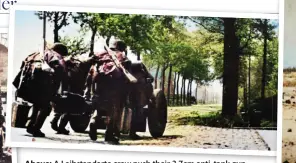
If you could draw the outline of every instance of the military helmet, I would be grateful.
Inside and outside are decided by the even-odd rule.
[[[64,45],[64,44],[57,42],[58,43],[54,43],[53,46],[50,47],[50,49],[58,53],[63,56],[67,56],[68,54],[68,50],[67,46]]]
[[[125,51],[126,51],[127,46],[126,45],[124,41],[117,39],[113,39],[109,41],[109,48],[113,50],[114,48],[114,50],[118,50],[122,52]]]

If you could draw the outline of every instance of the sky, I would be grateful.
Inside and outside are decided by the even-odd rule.
[[[19,70],[22,61],[30,54],[34,52],[42,50],[43,40],[43,21],[36,16],[34,11],[16,11],[15,22],[15,28],[14,51],[14,55],[13,57],[14,61],[13,76],[16,76]],[[79,31],[80,26],[72,22],[70,25],[62,28],[59,32],[60,36],[67,36],[74,37],[79,36]],[[218,81],[215,81],[209,84],[211,85],[206,90],[222,98],[222,84]],[[53,28],[50,23],[47,23],[46,32],[46,41],[53,44]],[[96,38],[94,49],[95,53],[100,51],[103,50],[103,39]],[[132,54],[128,54],[129,59],[136,62],[136,56]],[[186,28],[190,31],[197,29],[193,24],[189,26]],[[89,34],[85,35],[85,40],[90,40],[91,35]],[[193,90],[195,89],[197,84],[193,84]],[[193,95],[196,93],[193,91]],[[181,83],[181,78],[180,81]]]
[[[283,55],[284,61],[284,68],[291,67],[296,67],[296,31],[295,33],[296,25],[296,1],[294,0],[286,0],[285,7],[285,11],[284,23],[285,21],[284,30],[284,57]]]
[[[16,11],[15,22],[15,28],[14,51],[14,61],[13,76],[16,76],[19,70],[22,61],[30,54],[36,51],[41,51],[43,43],[43,21],[36,16],[34,11]],[[80,26],[72,22],[71,25],[62,28],[59,32],[60,36],[70,36],[72,37],[79,36],[79,31]],[[206,90],[213,93],[218,94],[222,92],[222,88],[221,84],[217,81],[211,83],[212,87]],[[46,30],[46,41],[53,44],[53,28],[50,23],[47,23]],[[95,53],[96,52],[103,50],[103,40],[96,38],[94,49]],[[135,61],[138,59],[135,55],[129,53],[128,56],[130,60]],[[193,23],[187,27],[190,32],[196,29]],[[87,38],[84,40],[90,40],[91,34],[90,36],[90,33],[83,37]],[[196,84],[193,84],[193,91],[196,88]],[[195,95],[195,90],[192,94]],[[180,79],[180,85],[182,80]]]
[[[34,13],[36,12],[30,11],[16,11],[15,24],[15,33],[14,48],[15,46],[14,53],[14,59],[15,66],[20,65],[23,59],[30,54],[36,51],[40,51],[42,49],[43,41],[43,21],[39,19]],[[73,23],[69,26],[61,29],[59,33],[61,37],[62,36],[72,36],[74,37],[79,36],[78,29],[79,31],[79,26]],[[46,30],[46,41],[49,43],[53,43],[53,28],[50,23],[47,23]],[[95,51],[100,51],[103,47],[102,40],[98,40],[95,44]],[[90,35],[85,35],[86,40],[89,40]],[[14,76],[19,70],[14,69]]]

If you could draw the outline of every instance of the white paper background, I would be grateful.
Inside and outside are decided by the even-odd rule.
[[[175,9],[188,10],[211,11],[242,12],[261,13],[265,13],[269,14],[274,13],[278,13],[278,4],[280,0],[168,0],[149,0],[145,1],[139,0],[140,1],[134,0],[17,0],[17,4],[34,5],[64,5],[69,6],[92,7],[103,7],[134,8],[157,9]],[[8,16],[5,14],[0,14],[0,27],[8,27]],[[1,3],[5,0],[0,0]],[[0,11],[0,13],[3,12],[5,11]]]
[[[147,160],[151,162],[156,160],[161,161],[183,160],[185,161],[194,162],[211,160],[211,162],[218,161],[224,162],[227,160],[231,162],[261,163],[273,163],[277,161],[275,157],[246,156],[216,155],[188,154],[151,153],[137,152],[116,152],[75,150],[39,149],[28,149],[18,148],[18,162],[24,162],[33,160],[35,162],[43,162],[47,161],[55,162],[56,160],[60,161],[69,162],[70,160],[79,161],[107,161],[112,162],[117,161],[128,162],[139,161],[143,162]],[[266,13],[278,13],[279,9],[279,2],[276,0],[193,0],[195,1],[185,0],[175,1],[171,0],[167,2],[167,0],[151,0],[147,1],[127,0],[110,0],[106,1],[90,0],[17,0],[19,4],[34,5],[57,5],[95,7],[105,7],[128,8],[162,9],[177,9],[188,10],[211,11],[234,12]],[[9,15],[5,14],[0,14],[0,27],[8,27]],[[277,137],[281,139],[281,136]]]
[[[48,149],[44,150],[28,149],[18,148],[18,163],[24,163],[27,161],[31,162],[31,160],[36,163],[37,161],[42,162],[46,161],[48,162],[55,163],[55,161],[60,161],[57,163],[61,163],[62,159],[64,163],[69,162],[72,160],[76,162],[82,161],[86,162],[90,161],[91,162],[97,161],[97,163],[107,161],[107,162],[115,163],[113,162],[132,163],[136,162],[145,163],[147,159],[151,163],[156,160],[160,163],[167,161],[171,163],[174,159],[178,163],[182,163],[178,161],[180,160],[187,162],[202,163],[206,163],[205,161],[211,160],[210,163],[214,163],[215,160],[221,163],[226,163],[226,159],[228,162],[227,163],[239,162],[252,163],[275,163],[276,161],[274,157],[251,157],[243,156],[215,155],[204,155],[182,154],[174,154],[174,155],[167,153],[158,153],[126,152],[115,152],[101,151],[69,150],[60,150]]]

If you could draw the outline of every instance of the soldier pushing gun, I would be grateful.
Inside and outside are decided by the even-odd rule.
[[[117,144],[119,142],[121,119],[122,112],[124,107],[130,107],[129,97],[130,91],[131,86],[137,82],[137,79],[132,75],[128,72],[131,70],[131,61],[127,59],[126,52],[127,46],[123,41],[119,40],[115,40],[109,44],[109,49],[106,45],[105,48],[106,52],[94,54],[99,65],[91,72],[87,79],[87,87],[86,91],[85,96],[88,100],[90,98],[91,90],[93,91],[92,103],[94,108],[97,112],[91,119],[89,136],[93,140],[97,140],[96,133],[97,127],[102,121],[101,117],[103,111],[107,112],[107,119],[105,119],[105,123],[107,123],[107,128],[105,136],[105,141],[110,142]],[[132,121],[130,135],[131,139],[136,139],[140,137],[136,135],[135,126],[135,116],[133,116]],[[152,78],[150,74],[146,70],[145,76]],[[133,108],[134,113],[136,108]]]
[[[59,43],[55,43],[54,45],[44,52],[44,54],[38,53],[34,53],[28,56],[25,60],[22,65],[19,73],[16,77],[13,83],[17,90],[16,96],[23,98],[23,100],[27,101],[33,104],[33,110],[31,118],[29,123],[27,127],[27,132],[31,134],[35,137],[45,137],[45,134],[40,130],[51,111],[51,102],[57,94],[62,80],[65,75],[65,63],[62,57],[68,55],[68,51],[66,46]]]
[[[34,53],[28,56],[23,63],[20,70],[13,83],[17,89],[16,96],[24,100],[33,104],[33,111],[26,131],[36,137],[46,137],[41,129],[47,117],[50,114],[53,106],[55,112],[54,117],[51,122],[52,129],[62,134],[69,134],[69,130],[64,129],[69,121],[73,130],[77,132],[72,125],[72,118],[73,110],[63,109],[64,105],[71,109],[78,110],[78,119],[83,109],[82,102],[91,101],[92,109],[89,107],[91,111],[96,111],[96,114],[86,112],[88,116],[92,115],[89,125],[89,137],[93,140],[97,140],[97,130],[99,125],[106,124],[105,141],[111,143],[118,144],[122,125],[122,114],[124,108],[132,108],[132,114],[129,135],[132,139],[137,139],[140,137],[136,134],[136,130],[140,132],[137,126],[137,109],[143,105],[138,103],[140,97],[137,98],[139,86],[138,81],[142,82],[146,79],[149,84],[154,80],[143,64],[132,64],[126,55],[127,50],[127,46],[122,40],[115,40],[109,43],[109,47],[105,46],[105,51],[101,53],[95,53],[85,61],[82,58],[77,65],[70,59],[64,57],[69,55],[67,47],[60,43],[56,43],[51,47],[45,50],[44,54],[38,53]],[[71,101],[71,97],[79,97],[81,104],[77,101]],[[149,102],[150,95],[147,95],[141,102]],[[130,72],[135,73],[136,69],[139,81]],[[63,91],[70,93],[64,96]],[[61,117],[60,125],[57,123]],[[80,104],[75,107],[75,102]],[[135,70],[133,66],[138,66]],[[84,91],[84,98],[82,95]]]
[[[102,112],[107,112],[107,117],[105,121],[107,125],[107,129],[105,133],[105,141],[117,144],[119,143],[120,129],[120,123],[121,115],[123,107],[124,97],[126,94],[126,77],[130,77],[129,79],[133,80],[134,83],[137,80],[131,75],[125,69],[121,64],[127,60],[125,53],[126,47],[124,42],[117,40],[110,44],[110,48],[106,47],[106,51],[99,53],[94,54],[97,60],[96,59],[97,66],[93,67],[97,73],[88,75],[87,82],[86,97],[89,97],[91,91],[93,92],[92,103],[94,109],[98,112],[92,118],[90,124],[90,130],[89,135],[92,140],[97,140],[97,126],[99,125]]]

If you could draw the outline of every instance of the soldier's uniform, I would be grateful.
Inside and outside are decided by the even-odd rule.
[[[123,105],[124,98],[125,92],[124,92],[126,80],[121,70],[115,65],[107,51],[103,52],[94,54],[97,60],[100,65],[93,67],[87,79],[87,90],[85,94],[88,99],[90,96],[91,89],[93,93],[92,103],[97,112],[91,119],[90,126],[90,130],[89,135],[92,140],[97,140],[97,125],[101,123],[100,117],[103,110],[107,113],[107,118],[105,121],[107,124],[107,129],[105,135],[105,141],[114,143],[118,143],[119,139],[120,122]],[[118,60],[122,63],[127,59],[123,52],[126,51],[126,47],[125,43],[119,40],[116,40],[112,43],[110,43],[110,49],[115,53]]]
[[[68,50],[66,46],[60,43],[55,43],[50,49],[49,51],[45,51],[44,60],[47,62],[50,67],[54,69],[54,81],[53,79],[54,85],[54,89],[53,91],[57,93],[58,90],[60,86],[60,84],[62,80],[65,75],[65,63],[62,57],[68,55]],[[32,114],[31,119],[27,127],[27,132],[31,134],[35,137],[45,137],[45,134],[41,132],[40,128],[41,129],[47,117],[50,113],[52,109],[50,103],[50,99],[48,102],[38,103],[34,103],[33,106],[33,110]]]
[[[66,123],[65,125],[66,127],[66,125],[68,121],[68,115],[63,113],[57,112],[54,109],[54,117],[51,122],[51,126],[53,130],[57,131],[59,133],[65,134],[69,134],[69,131],[65,129],[65,127],[59,127],[58,122],[61,117],[60,124],[62,124]],[[66,46],[62,44],[58,43],[56,43],[51,49],[63,55],[61,56],[64,57],[68,55],[68,50]],[[67,74],[64,74],[61,79],[62,79],[62,84],[61,91],[67,90],[68,80]],[[62,126],[64,126],[63,124]]]
[[[57,131],[57,134],[63,134],[67,135],[69,134],[69,130],[66,130],[66,126],[69,121],[70,117],[70,115],[66,113],[61,113],[54,110],[54,116],[50,123],[51,123],[51,128],[56,131]],[[62,84],[61,91],[68,91],[68,87],[67,89],[68,83],[68,77],[65,75],[63,79]],[[60,122],[58,125],[58,121],[60,120]]]
[[[121,61],[123,65],[129,72],[132,64],[130,60],[129,61],[126,55],[120,55],[124,52],[127,54],[126,51],[126,47],[125,43],[119,40],[115,40],[115,41],[110,43],[110,49],[116,52],[119,52],[117,56],[117,58]],[[96,69],[92,68],[90,72],[90,74],[87,79],[87,86],[85,94],[85,99],[90,99],[91,95],[90,91],[96,89],[92,83],[96,82],[95,80],[99,73]],[[130,93],[131,93],[130,90],[132,90],[133,85],[128,82],[126,82],[124,86],[124,91],[123,88],[118,88],[122,91],[122,102],[120,107],[122,108],[125,106],[130,107],[131,103],[128,98]],[[136,134],[136,124],[137,126],[135,119],[137,118],[136,115],[136,107],[131,107],[132,111],[133,111],[130,131],[129,136],[133,139],[137,139],[141,138]],[[90,125],[90,135],[91,139],[95,140],[96,138],[96,124],[100,115],[99,110],[97,109],[97,114],[93,116]],[[146,68],[145,65],[142,65],[145,77],[153,80],[153,78]],[[94,96],[93,99],[93,103],[95,106],[98,102]],[[118,110],[117,113],[121,115],[122,110]],[[117,121],[120,122],[121,120],[121,116],[120,116]],[[99,56],[104,56],[103,53],[101,54],[96,54]],[[120,136],[118,132],[115,136],[116,137]],[[97,108],[99,107],[100,104],[98,104]],[[105,136],[108,134],[107,132]],[[92,85],[93,87],[90,86]],[[119,126],[118,129],[119,131]]]
[[[85,87],[85,80],[86,76],[89,71],[90,67],[92,64],[92,58],[88,58],[87,60],[79,59],[78,64],[76,63],[76,59],[71,57],[68,61],[66,58],[67,70],[67,75],[64,79],[62,83],[62,89],[63,93],[65,91],[81,95],[83,95]],[[63,134],[67,135],[69,134],[69,130],[65,129],[72,116],[68,113],[66,113],[60,114],[62,113],[55,112],[55,114],[53,120],[51,121],[52,127],[56,132],[57,130],[57,134]],[[57,124],[59,119],[61,119],[60,120],[59,124]]]

